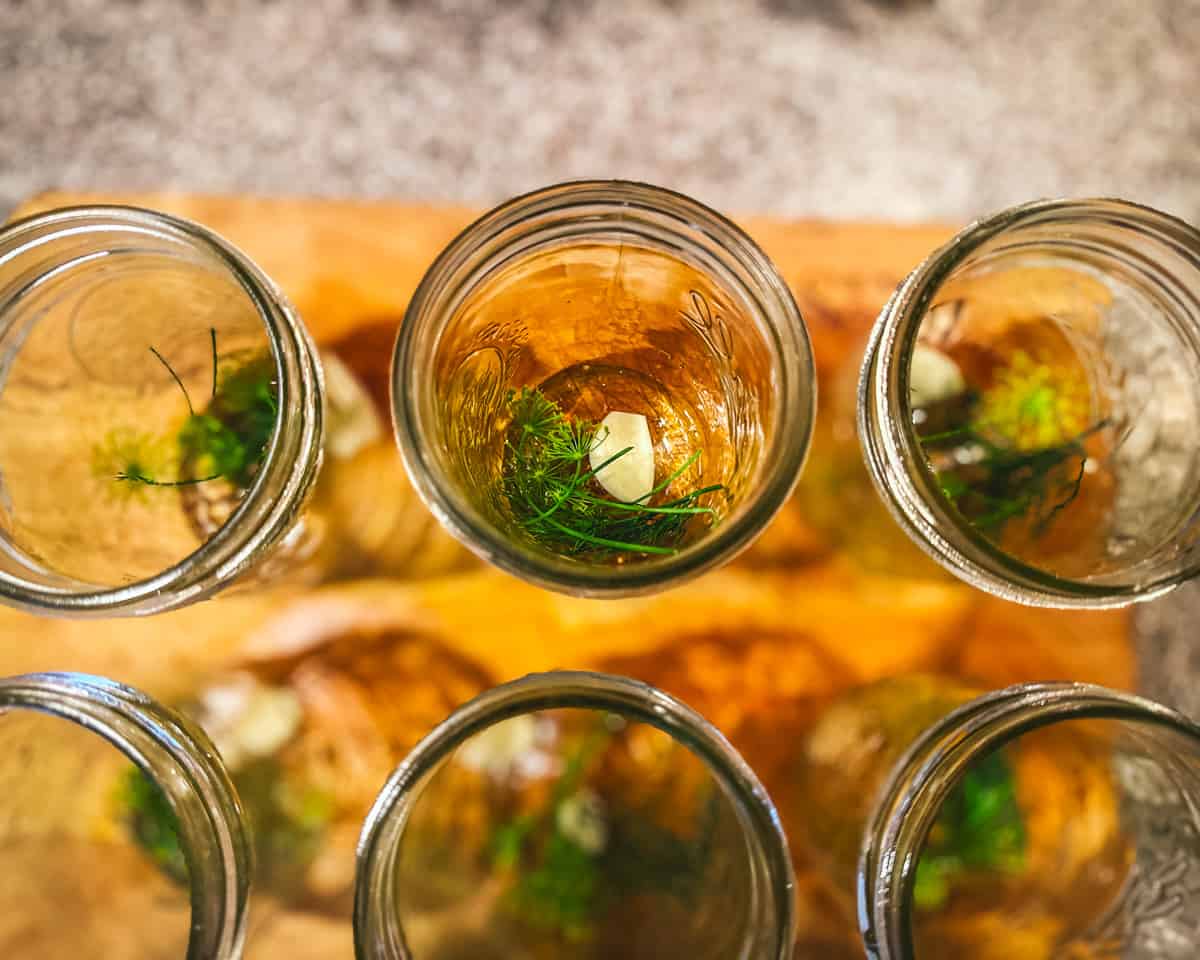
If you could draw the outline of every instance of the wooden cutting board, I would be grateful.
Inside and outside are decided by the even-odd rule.
[[[659,638],[653,630],[622,628],[654,618],[679,625],[671,634],[685,636],[688,622],[748,634],[757,623],[817,638],[853,680],[914,668],[962,669],[996,685],[1022,679],[1085,679],[1130,689],[1135,678],[1127,614],[1023,610],[980,595],[904,558],[883,575],[871,572],[870,551],[876,543],[898,553],[908,546],[878,514],[862,508],[844,384],[856,371],[860,345],[883,302],[906,272],[954,231],[949,226],[783,221],[751,217],[742,225],[764,247],[792,288],[812,335],[822,391],[817,441],[796,498],[752,554],[705,581],[653,598],[615,601],[572,600],[530,588],[494,571],[473,572],[455,581],[385,581],[325,587],[302,595],[288,589],[216,600],[147,621],[43,622],[9,611],[0,612],[0,671],[63,668],[96,670],[167,692],[202,667],[235,655],[246,642],[262,646],[260,626],[295,605],[344,602],[358,590],[385,598],[370,603],[439,621],[439,633],[489,665],[498,679],[553,666],[589,665],[599,658],[650,652]],[[14,216],[76,203],[119,202],[159,209],[201,222],[241,247],[283,288],[320,345],[350,344],[353,365],[379,398],[386,389],[391,341],[411,294],[433,256],[476,215],[469,209],[407,204],[160,194],[90,195],[51,193],[29,200]],[[838,499],[851,486],[856,500]],[[896,576],[897,570],[917,570],[917,576]],[[845,554],[867,554],[865,565]]]
[[[205,674],[236,664],[311,655],[336,642],[339,658],[354,660],[356,637],[388,631],[431,638],[432,662],[462,659],[491,683],[554,666],[602,668],[638,676],[680,694],[726,731],[771,785],[787,766],[785,727],[809,705],[864,680],[913,671],[944,671],[993,687],[1024,680],[1079,679],[1129,689],[1136,685],[1128,616],[1121,612],[1057,612],[1021,608],[986,597],[941,574],[899,534],[871,491],[854,442],[851,385],[864,338],[881,305],[904,274],[953,232],[950,226],[780,221],[747,217],[741,223],[771,256],[791,286],[811,332],[821,381],[821,410],[814,449],[796,496],[754,548],[722,571],[656,597],[612,601],[576,600],[541,591],[478,564],[446,576],[370,575],[314,588],[281,588],[227,596],[147,620],[46,621],[0,609],[0,674],[49,669],[75,669],[107,674],[169,699],[184,693]],[[50,193],[27,202],[16,215],[81,202],[124,202],[163,210],[204,223],[240,247],[282,287],[322,348],[338,351],[381,403],[386,394],[391,343],[411,293],[434,256],[475,214],[467,209],[407,204],[153,194],[89,196]],[[394,691],[389,703],[414,696],[413,679],[359,666],[355,682]],[[418,725],[432,726],[457,700],[454,693],[431,697]],[[278,929],[279,945],[306,940],[298,919]],[[413,497],[400,478],[395,495]]]

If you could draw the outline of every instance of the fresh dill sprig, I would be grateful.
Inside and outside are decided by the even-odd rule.
[[[1083,369],[1017,349],[985,390],[965,389],[922,407],[920,441],[944,495],[972,525],[992,538],[998,537],[1010,521],[1027,521],[1032,535],[1041,536],[1080,493],[1089,457],[1084,441],[1110,424],[1106,418],[1090,425],[1091,390]]]
[[[619,553],[670,555],[676,553],[688,525],[697,516],[717,520],[716,510],[699,502],[706,496],[725,490],[722,484],[708,485],[660,504],[651,505],[651,499],[662,493],[700,459],[697,450],[674,472],[645,495],[630,503],[602,496],[594,475],[633,450],[625,447],[594,468],[587,465],[591,452],[606,435],[596,423],[571,420],[538,389],[525,388],[508,394],[511,423],[505,443],[501,487],[518,525],[530,538],[548,548],[569,555],[608,555]]]
[[[189,872],[179,835],[179,823],[173,808],[160,787],[138,767],[131,765],[117,784],[116,799],[119,816],[127,824],[134,841],[161,870],[174,881],[182,885],[188,882]]]
[[[1016,873],[1025,867],[1026,833],[1024,819],[1018,803],[1015,776],[1010,764],[1002,752],[994,752],[968,770],[943,803],[920,856],[916,872],[913,897],[918,909],[937,909],[945,903],[954,887],[969,871],[976,870]]]
[[[584,845],[563,828],[561,813],[563,806],[579,796],[583,781],[601,750],[611,741],[611,734],[602,723],[587,733],[567,761],[546,802],[540,809],[525,813],[496,829],[492,842],[493,865],[498,869],[513,872],[515,881],[506,898],[507,907],[517,916],[533,926],[558,933],[568,940],[585,940],[592,934],[594,921],[607,902],[601,866],[602,850]]]
[[[259,358],[236,365],[224,371],[219,370],[216,329],[211,327],[209,333],[212,362],[211,393],[207,410],[198,413],[183,380],[165,356],[153,346],[148,347],[151,353],[166,370],[183,395],[189,413],[176,438],[181,457],[180,461],[192,475],[165,479],[147,464],[148,456],[128,442],[126,431],[97,448],[94,463],[111,463],[117,454],[121,464],[112,472],[113,480],[134,487],[185,487],[224,478],[243,490],[249,486],[266,451],[277,419],[278,409],[273,367],[267,358]]]
[[[1079,496],[1088,456],[1084,440],[1109,425],[1106,419],[1058,445],[1030,450],[1013,449],[999,445],[972,426],[964,426],[921,437],[922,446],[929,450],[948,447],[959,450],[975,450],[979,456],[936,473],[943,493],[972,524],[983,531],[995,534],[1010,520],[1020,517],[1035,517],[1034,532],[1041,535],[1062,511]]]
[[[567,760],[544,805],[498,827],[492,839],[492,865],[515,876],[505,904],[520,920],[574,942],[590,940],[605,912],[622,897],[650,894],[670,895],[691,907],[701,890],[714,850],[720,809],[718,791],[711,785],[697,797],[698,806],[690,817],[696,828],[692,837],[660,824],[663,803],[673,802],[660,796],[631,808],[621,806],[619,789],[607,804],[600,794],[590,791],[583,781],[597,768],[601,753],[612,741],[612,732],[602,723],[586,735]],[[586,836],[563,816],[564,808],[588,795],[595,797],[597,823]],[[688,812],[669,808],[674,824],[683,827]]]
[[[248,488],[265,453],[277,420],[278,406],[273,379],[274,367],[268,358],[260,358],[235,367],[223,374],[207,411],[189,417],[179,434],[179,443],[185,459],[200,476],[195,483],[223,476],[239,488]]]

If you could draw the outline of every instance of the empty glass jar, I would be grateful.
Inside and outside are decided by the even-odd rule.
[[[0,596],[8,604],[61,615],[151,614],[208,596],[256,565],[284,541],[301,535],[296,522],[321,460],[322,380],[309,337],[277,289],[243,254],[198,225],[144,209],[97,206],[58,210],[15,222],[0,231]]]
[[[931,556],[970,584],[1015,601],[1052,606],[1116,606],[1160,595],[1200,569],[1200,236],[1194,228],[1161,212],[1112,199],[1029,203],[978,221],[928,257],[903,283],[881,313],[863,365],[859,402],[859,432],[868,469],[899,523]]]
[[[787,846],[773,805],[750,769],[713,727],[676,699],[637,681],[602,674],[563,672],[535,675],[491,690],[464,705],[426,737],[390,777],[367,820],[360,840],[355,909],[356,955],[363,960],[573,958],[690,956],[702,960],[779,960],[790,956],[794,935],[794,881]]]
[[[62,673],[0,678],[0,955],[64,959],[101,955],[112,960],[176,957],[192,960],[235,960],[240,956],[252,863],[240,805],[213,747],[201,730],[136,690],[99,677]]]
[[[560,184],[511,201],[472,224],[437,259],[414,294],[399,334],[393,364],[393,411],[397,439],[415,488],[440,520],[464,543],[496,566],[543,586],[574,594],[605,596],[650,592],[717,566],[748,544],[777,511],[793,487],[809,445],[815,402],[815,375],[807,331],[786,286],[762,251],[736,226],[690,198],[649,185],[612,181]]]

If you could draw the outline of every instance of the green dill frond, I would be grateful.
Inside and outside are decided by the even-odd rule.
[[[157,437],[128,428],[116,428],[93,450],[93,471],[97,476],[114,480],[129,494],[140,496],[150,487],[182,487],[224,478],[241,490],[249,487],[265,454],[278,419],[279,409],[274,363],[269,356],[257,354],[230,361],[218,361],[216,329],[209,329],[212,354],[212,394],[207,409],[197,413],[186,387],[168,359],[153,346],[148,349],[175,381],[190,411],[181,429],[172,437]]]
[[[631,451],[624,448],[593,469],[588,461],[592,451],[605,436],[594,422],[572,421],[538,389],[525,388],[508,396],[511,417],[502,466],[501,491],[519,528],[531,539],[563,555],[601,558],[618,554],[671,555],[677,552],[689,525],[698,516],[715,523],[717,510],[701,501],[726,489],[716,483],[659,504],[652,499],[665,493],[699,458],[698,450],[682,466],[636,503],[624,503],[605,496],[594,480],[595,474]]]
[[[496,828],[491,845],[493,867],[511,874],[513,883],[505,898],[506,907],[524,923],[576,943],[591,939],[606,913],[620,898],[649,894],[671,896],[691,907],[702,892],[715,847],[720,809],[719,789],[710,784],[697,798],[697,806],[690,818],[680,809],[673,818],[683,830],[661,825],[660,798],[641,802],[635,808],[621,805],[619,789],[609,802],[584,784],[602,764],[601,753],[612,741],[612,732],[602,724],[585,734],[569,756],[549,795],[537,809],[520,814]],[[590,839],[561,816],[566,806],[589,794],[595,798],[599,830]],[[686,830],[688,819],[694,829]]]
[[[223,370],[217,383],[216,392],[205,413],[191,417],[180,434],[179,440],[186,459],[193,464],[193,472],[200,475],[212,474],[224,477],[241,489],[249,486],[265,454],[276,425],[279,411],[274,362],[269,356],[257,356]]]
[[[120,819],[126,823],[134,841],[155,864],[176,883],[187,885],[189,878],[189,870],[179,837],[179,823],[174,811],[162,790],[139,767],[131,766],[117,784],[116,802]]]
[[[978,427],[976,419],[963,426],[920,437],[920,441],[932,465],[940,451],[942,461],[950,465],[935,470],[941,492],[975,527],[992,536],[998,536],[1009,521],[1024,518],[1032,519],[1034,532],[1042,534],[1079,495],[1088,459],[1085,440],[1110,425],[1107,418],[1055,445],[1026,449],[998,444]]]
[[[970,871],[993,871],[1016,873],[1025,868],[1026,828],[1017,798],[1015,777],[1010,764],[1002,752],[994,752],[968,770],[943,803],[918,862],[914,890],[914,901],[919,909],[937,909],[945,903],[956,884]]]
[[[114,428],[92,450],[91,468],[93,475],[104,481],[118,481],[123,495],[142,499],[148,486],[158,485],[155,478],[173,476],[177,466],[177,458],[170,440],[130,428]]]
[[[539,390],[525,387],[519,391],[509,391],[507,399],[512,422],[519,427],[521,437],[538,435],[543,436],[558,426],[564,418],[556,405],[552,402]]]

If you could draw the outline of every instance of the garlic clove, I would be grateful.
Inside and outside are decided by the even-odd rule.
[[[654,487],[654,452],[647,418],[642,414],[614,411],[608,414],[600,424],[596,443],[590,452],[590,464],[600,485],[617,500],[624,502],[637,501],[649,494]],[[626,448],[630,448],[628,452],[601,469],[596,469]]]
[[[964,377],[955,361],[940,351],[917,343],[913,350],[909,374],[910,403],[913,409],[917,409],[961,394],[966,388]]]

